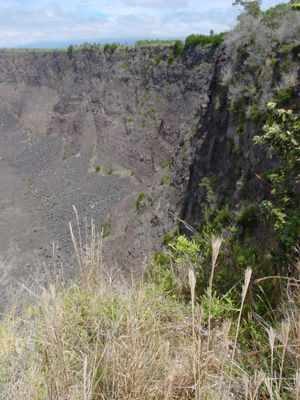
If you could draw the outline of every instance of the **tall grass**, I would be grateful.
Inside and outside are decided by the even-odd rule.
[[[299,310],[295,291],[289,294],[289,306],[285,308],[286,316],[280,333],[275,327],[266,331],[266,340],[269,344],[264,363],[253,369],[250,365],[241,364],[241,345],[239,341],[243,316],[244,304],[251,277],[251,271],[247,270],[239,309],[234,320],[212,321],[211,310],[208,319],[204,318],[201,307],[195,295],[196,277],[190,268],[189,279],[191,302],[185,302],[167,294],[156,284],[142,282],[130,285],[117,274],[109,270],[102,262],[101,237],[97,236],[94,227],[90,238],[81,236],[78,222],[78,232],[71,226],[71,232],[80,272],[79,281],[66,288],[54,280],[40,290],[38,301],[23,307],[21,312],[14,309],[4,317],[0,325],[0,399],[68,400],[121,399],[227,399],[236,397],[254,399],[280,399],[288,390],[288,398],[299,399]],[[221,243],[219,239],[213,242],[212,274],[209,285],[208,298],[213,286],[213,273]]]

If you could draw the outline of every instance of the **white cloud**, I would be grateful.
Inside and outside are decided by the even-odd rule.
[[[127,3],[130,5],[144,7],[149,7],[168,8],[172,9],[177,8],[184,8],[188,6],[188,1],[186,0],[127,0]]]
[[[4,47],[26,46],[33,42],[66,41],[72,42],[76,40],[91,41],[109,38],[119,40],[131,38],[177,38],[186,36],[192,33],[208,33],[212,29],[218,32],[229,29],[233,25],[239,8],[231,6],[232,0],[175,0],[77,0],[64,0],[59,3],[55,0],[0,0],[0,27],[1,31],[0,46]],[[279,3],[281,0],[265,0],[272,3]],[[167,5],[173,5],[169,9]]]

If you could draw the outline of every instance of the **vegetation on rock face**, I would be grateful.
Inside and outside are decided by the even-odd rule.
[[[141,46],[158,45],[170,45],[174,43],[174,40],[161,40],[157,39],[155,40],[151,40],[147,39],[149,40],[139,40],[135,42],[136,47],[137,46]]]
[[[67,51],[69,58],[72,58],[73,50],[74,50],[74,46],[73,45],[69,45],[68,49],[67,50]]]
[[[190,48],[192,48],[198,45],[200,46],[204,46],[209,44],[216,45],[220,45],[222,42],[225,35],[225,33],[223,32],[219,34],[214,34],[213,30],[210,35],[193,34],[189,36],[185,39],[185,44],[184,49],[186,50]]]
[[[110,44],[106,43],[103,48],[104,53],[107,53],[108,52],[112,54],[118,47],[118,45],[119,44],[115,43]]]
[[[216,46],[221,44],[226,33],[215,34],[212,30],[210,35],[194,34],[188,36],[185,40],[185,44],[180,40],[176,40],[173,46],[172,52],[168,59],[168,63],[169,67],[173,65],[175,59],[183,55],[188,49],[192,49],[197,46],[216,45]]]
[[[138,211],[139,207],[139,206],[142,200],[145,199],[145,193],[140,193],[136,201],[136,208]]]
[[[275,157],[280,158],[281,162],[275,169],[268,171],[266,178],[270,186],[270,200],[265,200],[260,204],[260,208],[263,215],[270,224],[270,231],[277,234],[281,251],[291,251],[291,247],[295,246],[298,241],[300,233],[300,195],[299,190],[300,168],[300,115],[289,109],[277,108],[275,103],[269,103],[268,107],[270,111],[268,119],[262,136],[256,136],[254,139],[257,144],[269,146],[268,153],[270,158]]]
[[[267,107],[267,103],[274,99],[274,91],[280,94],[286,93],[283,98],[284,102],[293,96],[290,88],[296,83],[299,46],[300,13],[296,11],[288,4],[280,4],[264,12],[259,9],[260,1],[238,1],[235,3],[244,6],[244,11],[239,17],[237,26],[225,36],[225,42],[227,55],[230,61],[223,72],[222,81],[223,85],[227,87],[231,108],[241,115],[245,114],[247,118],[265,114]]]

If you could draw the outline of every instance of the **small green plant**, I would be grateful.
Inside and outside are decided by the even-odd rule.
[[[168,61],[168,65],[169,69],[174,63],[175,59],[175,57],[173,53],[169,56]]]
[[[270,63],[271,68],[275,68],[276,64],[277,66],[278,60],[278,59],[274,57],[272,57]]]
[[[176,279],[173,271],[168,264],[170,260],[165,254],[160,252],[156,252],[153,257],[152,263],[151,267],[149,271],[146,275],[146,281],[152,282],[160,288],[164,294],[171,295],[175,297],[174,293],[178,285],[178,283]]]
[[[276,94],[276,98],[280,103],[284,104],[286,103],[292,98],[293,94],[293,89],[294,88],[290,87],[286,89],[283,89],[277,90]]]
[[[155,65],[158,65],[162,60],[162,56],[159,54],[155,59]]]
[[[227,204],[221,209],[217,210],[216,214],[215,221],[216,222],[222,225],[224,228],[227,227],[233,222],[234,218],[233,214],[231,213],[230,208],[228,204]]]
[[[145,193],[141,192],[143,193],[140,193],[136,201],[136,208],[138,211],[141,202],[144,198],[145,200]]]
[[[104,53],[108,52],[112,54],[114,53],[118,46],[118,45],[119,44],[115,43],[110,44],[106,43],[104,46],[103,51],[104,49]]]
[[[69,59],[71,59],[73,55],[74,46],[72,44],[68,46],[67,52]]]
[[[135,171],[132,170],[131,172],[131,176],[134,176],[135,175]]]
[[[112,166],[110,166],[107,172],[107,175],[111,175],[113,173],[113,169]]]
[[[170,165],[170,161],[165,162],[162,167],[162,168],[166,168]]]
[[[176,263],[180,265],[188,260],[192,263],[198,264],[200,257],[200,245],[195,239],[189,240],[185,235],[181,235],[176,238],[175,243],[169,243],[170,248],[173,250],[173,258]]]
[[[173,239],[173,235],[170,233],[166,233],[163,238],[163,241],[164,245],[169,245]]]
[[[128,68],[127,67],[127,63],[125,62],[126,63],[121,63],[121,67],[124,69]]]
[[[251,227],[253,227],[256,223],[256,209],[254,205],[252,204],[251,204],[244,208],[243,209],[237,219],[238,223],[244,227],[246,228]]]
[[[98,164],[95,168],[96,173],[97,172],[100,172],[101,170],[101,166],[99,165]]]
[[[182,55],[184,52],[184,45],[182,41],[180,40],[176,40],[173,47],[173,53],[175,58],[177,58],[177,57]]]
[[[234,302],[230,293],[225,295],[221,298],[215,290],[209,299],[208,293],[207,293],[201,297],[201,303],[203,314],[203,318],[208,321],[211,317],[212,322],[219,321],[223,319],[232,317],[236,309]]]
[[[160,251],[158,251],[154,253],[153,260],[157,265],[162,266],[166,265],[170,263],[170,259],[167,254],[164,253]]]
[[[104,222],[102,223],[100,231],[103,239],[109,236],[110,234],[109,224],[108,221],[111,215],[110,213],[106,218]]]

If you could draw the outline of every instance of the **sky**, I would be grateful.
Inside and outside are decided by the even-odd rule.
[[[212,28],[217,33],[233,28],[240,8],[232,6],[232,0],[91,0],[0,0],[0,47],[12,48],[17,47],[65,47],[69,44],[79,44],[86,41],[91,42],[103,43],[107,41],[132,42],[139,39],[153,39],[184,38],[192,33],[199,33],[208,34]],[[261,8],[265,9],[288,0],[264,0]]]

